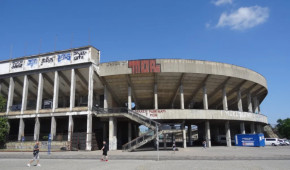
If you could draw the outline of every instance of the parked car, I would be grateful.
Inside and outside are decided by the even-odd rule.
[[[282,139],[278,139],[279,145],[282,146],[286,145],[285,141]]]
[[[286,145],[290,145],[290,141],[289,140],[285,140]]]
[[[276,138],[265,138],[265,145],[272,146],[270,145],[275,146],[281,145],[280,144],[280,142],[278,140],[280,139]]]

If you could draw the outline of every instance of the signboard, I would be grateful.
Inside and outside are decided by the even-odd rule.
[[[48,55],[36,57],[32,58],[22,59],[0,63],[0,74],[4,74],[18,72],[32,70],[46,68],[52,67],[59,66],[74,64],[87,62],[91,61],[89,57],[94,57],[89,53],[91,52],[88,47],[87,49],[82,50],[78,50],[61,53],[60,53],[53,55]]]
[[[53,56],[48,56],[40,57],[39,60],[39,68],[42,68],[53,67],[55,62],[54,63],[55,59],[55,55],[51,55]]]
[[[128,68],[132,68],[132,74],[145,73],[161,72],[161,66],[160,64],[156,64],[156,59],[152,59],[148,60],[136,60],[128,61]]]

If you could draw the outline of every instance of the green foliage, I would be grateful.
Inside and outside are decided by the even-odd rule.
[[[5,112],[6,111],[5,107],[6,109],[6,99],[0,95],[0,112]]]
[[[42,139],[44,140],[48,140],[48,136],[43,136]]]
[[[0,148],[3,148],[5,145],[7,138],[8,133],[9,135],[9,130],[10,128],[8,123],[8,119],[5,117],[0,117]]]
[[[287,118],[283,120],[282,119],[278,119],[277,122],[278,123],[277,126],[279,134],[284,138],[290,139],[290,118]]]

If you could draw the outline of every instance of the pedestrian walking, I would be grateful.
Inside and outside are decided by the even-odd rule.
[[[108,161],[108,156],[107,155],[108,149],[108,145],[107,147],[106,141],[103,141],[103,146],[101,150],[103,151],[103,153],[101,161]]]
[[[203,141],[202,145],[203,143],[203,148],[206,149],[206,141]]]
[[[172,148],[174,152],[175,155],[176,148],[176,144],[174,140],[173,142]]]
[[[30,167],[32,162],[36,161],[36,165],[34,166],[40,166],[38,167],[42,166],[39,164],[39,142],[37,141],[33,149],[33,159],[26,165],[29,167]]]

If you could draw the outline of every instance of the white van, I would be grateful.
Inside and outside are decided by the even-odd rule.
[[[268,146],[270,145],[274,146],[278,146],[280,143],[278,138],[265,138],[265,145],[269,145]]]

